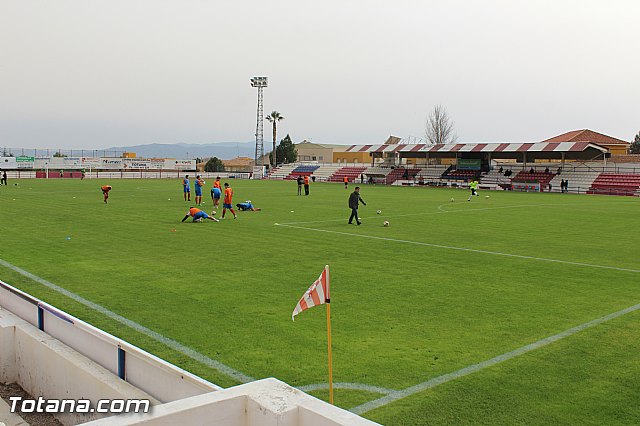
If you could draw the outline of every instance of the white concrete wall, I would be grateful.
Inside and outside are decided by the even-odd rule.
[[[152,426],[171,425],[192,426],[208,424],[219,426],[367,426],[377,424],[306,394],[276,379],[269,378],[212,393],[192,397],[153,407],[152,412],[147,414],[117,416],[87,423],[83,426],[106,426],[139,425]]]
[[[126,368],[125,377],[128,382],[138,387],[161,402],[167,402],[221,389],[220,387],[146,352],[53,307],[7,284],[0,281],[0,307],[7,309],[34,326],[38,326],[38,306],[43,307],[44,331],[61,342],[105,368],[113,374],[118,374],[118,348],[121,347],[126,353]]]
[[[152,405],[160,403],[149,395],[115,376],[94,362],[73,350],[56,339],[46,334],[4,309],[0,313],[0,342],[13,340],[11,345],[2,346],[0,363],[3,367],[0,380],[6,383],[17,383],[28,393],[35,398],[41,396],[46,399],[89,399],[95,404],[99,399],[127,399],[138,398],[151,400]],[[55,415],[64,425],[73,425],[106,416],[100,413],[80,414],[65,413]]]

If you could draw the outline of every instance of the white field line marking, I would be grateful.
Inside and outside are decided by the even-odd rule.
[[[355,383],[339,382],[341,383],[334,383],[333,386],[336,389],[344,389],[359,390],[386,395],[398,392],[397,390],[374,386]],[[304,392],[310,392],[316,390],[324,389],[328,389],[329,387],[328,383],[318,383],[316,384],[311,384],[298,387],[298,389]]]
[[[403,390],[394,392],[378,399],[362,404],[349,410],[359,415],[409,396],[426,390],[450,381],[479,371],[505,361],[527,353],[577,333],[581,331],[611,320],[640,309],[640,303],[628,308],[582,324],[559,333],[487,360],[429,380]]]
[[[20,268],[0,259],[0,265],[8,268],[78,302],[151,338],[162,343],[171,348],[199,362],[243,383],[247,383],[256,380],[251,377],[244,374],[220,362],[210,358],[172,339],[166,337],[150,329],[109,310],[102,306],[83,298],[76,294]]]
[[[440,208],[448,204],[443,204],[437,207],[439,211],[431,212],[433,211],[415,213],[388,215],[383,213],[380,215],[364,217],[360,219],[371,219],[381,217],[390,218],[414,216],[433,215],[448,213],[466,213],[487,210],[512,209],[526,207],[555,206],[573,206],[576,204],[533,204],[481,208],[475,208],[463,210],[450,210],[448,211]],[[316,224],[317,223],[340,222],[345,220],[345,217],[338,219],[331,219],[312,221],[286,222],[280,225]],[[464,204],[462,203],[452,203],[455,204]]]
[[[287,227],[297,229],[326,233],[349,236],[385,241],[424,246],[452,250],[470,252],[507,257],[556,263],[595,268],[637,273],[640,273],[640,270],[612,266],[592,264],[554,259],[507,253],[468,248],[463,247],[449,246],[437,244],[406,240],[352,233],[312,228],[275,223],[274,225]]]

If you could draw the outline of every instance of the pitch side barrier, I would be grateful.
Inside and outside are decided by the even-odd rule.
[[[223,389],[222,388],[173,365],[145,351],[68,314],[0,280],[0,308],[4,308],[85,356],[163,403]]]
[[[200,175],[204,179],[214,179],[219,176],[223,179],[250,179],[250,173],[246,172],[198,172],[194,171],[144,170],[132,171],[102,170],[85,171],[85,179],[180,179],[188,175],[195,178],[196,175]],[[35,178],[42,179],[73,179],[80,180],[81,173],[76,171],[72,172],[63,172],[63,177],[61,178],[59,172],[51,172],[47,173],[43,171],[29,170],[7,170],[7,177],[9,182],[16,179],[31,179]]]

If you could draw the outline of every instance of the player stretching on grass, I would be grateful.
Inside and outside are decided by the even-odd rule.
[[[470,201],[474,195],[479,196],[478,191],[477,193],[478,182],[477,180],[473,180],[469,185],[471,192],[470,197],[469,195],[468,201]]]
[[[193,222],[202,222],[203,219],[207,219],[211,220],[215,222],[219,222],[219,220],[213,217],[208,215],[203,211],[197,208],[192,206],[184,217],[181,222],[184,222],[189,216],[193,217]]]
[[[190,201],[190,188],[189,175],[185,175],[185,177],[182,182],[183,186],[184,200],[186,201]]]
[[[202,188],[205,184],[205,181],[201,179],[199,175],[196,176],[195,185],[195,201],[197,205],[201,205],[202,201]]]
[[[222,215],[222,219],[224,219],[225,215],[227,209],[229,209],[234,216],[234,219],[238,218],[237,217],[235,212],[233,208],[232,199],[233,195],[233,191],[230,187],[228,183],[225,183],[224,186],[225,187],[224,191],[223,210]]]
[[[213,201],[213,207],[215,208],[219,208],[219,203],[221,196],[222,191],[221,188],[220,177],[217,177],[215,181],[211,190],[211,197]]]
[[[107,201],[109,197],[109,192],[112,188],[113,187],[109,185],[105,185],[101,187],[101,188],[104,198],[104,203],[107,203]]]

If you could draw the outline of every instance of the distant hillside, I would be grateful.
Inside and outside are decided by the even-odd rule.
[[[112,147],[105,150],[110,151],[118,151],[135,152],[138,157],[150,158],[149,157],[188,159],[215,157],[222,159],[231,159],[239,156],[243,156],[253,158],[255,151],[255,142],[221,142],[223,143],[200,144],[187,144],[183,143],[173,144],[152,144],[129,146]],[[265,150],[267,148],[265,143]]]

